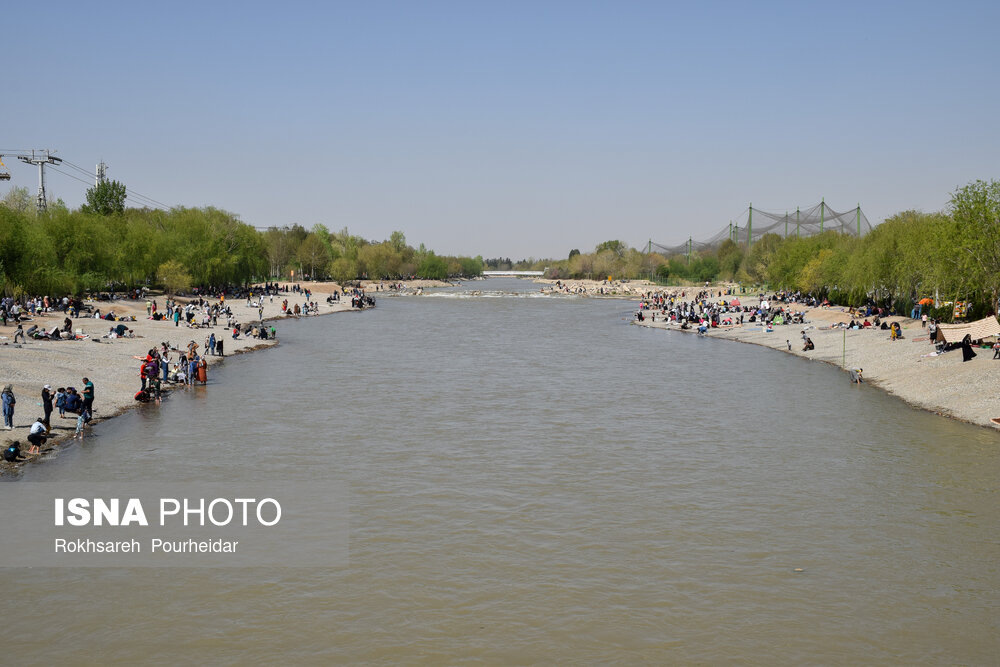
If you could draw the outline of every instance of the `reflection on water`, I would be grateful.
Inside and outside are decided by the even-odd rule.
[[[233,663],[358,661],[377,664],[458,662],[779,663],[869,664],[992,663],[997,655],[997,517],[998,439],[994,433],[919,412],[869,387],[852,387],[838,370],[761,348],[626,325],[629,303],[569,297],[430,298],[381,298],[375,310],[282,324],[279,348],[226,361],[213,386],[188,392],[100,426],[97,436],[26,472],[26,480],[340,480],[351,487],[351,567],[325,570],[10,570],[3,596],[10,642],[4,650],[10,664],[65,661],[168,662],[211,656]],[[535,292],[533,283],[490,280],[444,291]]]

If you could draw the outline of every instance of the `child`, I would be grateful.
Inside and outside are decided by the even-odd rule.
[[[83,435],[82,431],[85,424],[90,421],[90,414],[86,407],[83,407],[80,414],[77,419],[76,429],[73,437],[78,437],[82,439]]]

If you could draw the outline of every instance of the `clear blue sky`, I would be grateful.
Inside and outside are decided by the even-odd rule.
[[[1000,2],[957,2],[385,2],[96,2],[11,2],[2,12],[4,56],[0,149],[47,148],[88,170],[104,159],[111,177],[166,205],[217,206],[258,227],[321,223],[377,240],[401,229],[410,241],[447,254],[558,257],[614,237],[639,248],[650,238],[667,245],[711,236],[748,207],[779,211],[826,201],[836,210],[861,206],[873,224],[903,209],[941,210],[956,187],[975,179],[1000,178],[1000,45]],[[79,207],[87,185],[51,172],[48,193]],[[37,189],[37,169],[5,157],[16,184]]]

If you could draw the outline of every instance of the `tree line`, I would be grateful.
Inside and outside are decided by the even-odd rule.
[[[567,260],[540,260],[534,268],[546,267],[550,278],[648,278],[665,285],[722,280],[769,286],[773,289],[801,290],[843,305],[858,306],[872,301],[907,314],[917,300],[938,297],[939,301],[970,303],[970,317],[996,311],[1000,294],[1000,180],[972,182],[955,190],[945,211],[933,213],[906,211],[895,214],[861,238],[830,231],[816,236],[800,238],[768,234],[748,245],[727,240],[712,250],[668,257],[654,253],[643,253],[616,240],[600,244],[592,254],[573,250]],[[951,307],[935,313],[950,320]]]
[[[972,305],[970,316],[995,311],[1000,297],[1000,181],[976,181],[955,190],[945,211],[933,213],[906,211],[893,215],[862,238],[832,232],[803,238],[767,234],[749,245],[728,240],[712,250],[668,257],[638,250],[617,239],[599,244],[591,254],[573,249],[565,260],[546,260],[440,256],[423,246],[411,248],[402,232],[394,231],[386,241],[369,241],[344,229],[333,233],[319,223],[308,230],[299,225],[261,231],[240,221],[238,216],[215,208],[175,208],[170,211],[124,208],[124,187],[114,182],[88,190],[87,204],[73,211],[57,200],[42,215],[35,212],[26,188],[13,188],[0,203],[0,293],[57,294],[104,290],[115,286],[160,285],[171,291],[184,291],[196,285],[238,284],[265,279],[333,279],[342,283],[360,279],[387,280],[412,278],[442,279],[480,275],[484,267],[546,270],[548,278],[650,278],[664,285],[723,280],[801,291],[854,307],[872,301],[906,313],[920,298],[938,297],[940,301],[965,301]]]
[[[382,279],[471,277],[482,274],[482,258],[440,256],[421,245],[416,249],[408,245],[402,232],[393,232],[388,241],[369,241],[344,230],[332,233],[320,224],[307,231],[300,226],[259,230],[243,222],[234,214],[212,207],[163,210],[124,208],[125,186],[112,182],[88,190],[87,203],[77,210],[71,210],[60,201],[52,202],[46,211],[37,213],[25,188],[13,188],[0,202],[0,293],[5,295],[38,294],[75,294],[143,285],[159,285],[173,292],[186,291],[195,286],[241,284],[268,279],[300,280],[332,278],[342,283],[362,279]]]

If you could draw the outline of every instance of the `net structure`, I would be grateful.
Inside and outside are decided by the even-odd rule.
[[[793,212],[776,213],[748,207],[739,218],[709,238],[698,241],[691,238],[679,245],[669,246],[650,241],[647,250],[668,256],[684,255],[717,249],[727,238],[748,248],[766,234],[776,234],[784,238],[793,237],[805,237],[832,231],[861,237],[871,231],[872,227],[860,206],[843,212],[839,212],[822,202],[807,208],[798,208]]]

